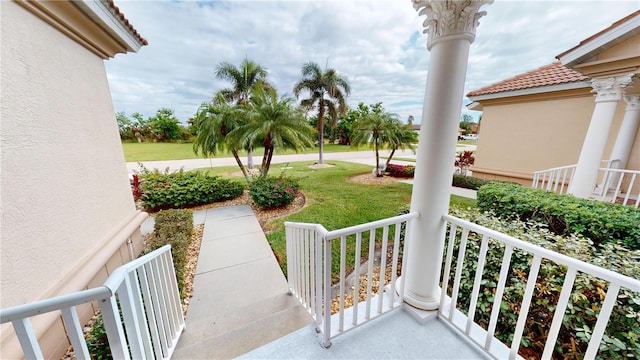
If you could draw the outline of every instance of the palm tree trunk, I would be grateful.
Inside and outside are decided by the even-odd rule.
[[[239,157],[238,153],[236,150],[232,150],[232,152],[233,156],[241,170],[248,184],[252,183],[247,172]]]
[[[247,152],[247,168],[249,169],[253,169],[254,167],[254,163],[252,153],[252,149],[248,149]]]
[[[386,162],[385,167],[388,167],[393,156],[397,148],[393,148]]]
[[[270,164],[272,159],[273,151],[274,153],[274,148],[265,148],[265,152],[263,157],[262,166],[261,170],[262,176],[266,177],[270,169]]]
[[[319,157],[318,164],[324,164],[323,157],[324,126],[324,107],[322,103],[322,98],[319,103],[318,122],[318,128],[319,144],[318,142],[319,150]]]
[[[375,139],[375,145],[376,163],[376,170],[375,172],[377,177],[379,177],[381,176],[380,172],[379,161],[379,148],[378,139]]]

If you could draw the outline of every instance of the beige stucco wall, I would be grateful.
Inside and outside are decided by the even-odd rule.
[[[141,217],[135,208],[130,189],[103,60],[13,2],[2,1],[0,5],[2,66],[1,77],[1,180],[0,304],[3,308],[85,288],[88,282],[110,262],[130,260],[119,249],[126,240],[117,232]],[[3,330],[2,358],[7,358],[5,342],[9,335]],[[139,241],[139,232],[134,232],[134,240]],[[92,273],[86,273],[87,265],[91,265]]]
[[[489,101],[483,104],[482,130],[479,138],[474,169],[474,176],[486,178],[509,179],[530,185],[533,172],[559,166],[575,164],[578,159],[595,104],[593,95],[587,89],[580,92],[567,92],[541,96],[520,97],[507,100]],[[605,151],[604,159],[608,159],[624,115],[625,105],[621,100],[616,112]],[[638,157],[634,152],[631,166]],[[636,150],[640,141],[636,139]]]

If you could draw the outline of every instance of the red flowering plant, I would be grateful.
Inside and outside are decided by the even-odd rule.
[[[253,179],[249,187],[250,195],[253,201],[259,208],[266,209],[286,206],[292,203],[299,191],[299,187],[298,180],[282,175],[278,177],[260,176]]]
[[[455,162],[455,167],[457,167],[456,172],[462,175],[466,175],[469,167],[474,164],[475,158],[472,151],[466,150],[457,154]]]
[[[410,178],[414,177],[415,166],[411,165],[406,165],[390,164],[386,167],[386,171],[389,176],[393,177]]]

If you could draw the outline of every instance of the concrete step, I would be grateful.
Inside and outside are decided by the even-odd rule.
[[[188,345],[181,346],[173,355],[172,359],[231,359],[251,351],[309,325],[313,320],[301,305],[295,305],[237,327],[233,329]],[[189,331],[188,327],[180,341],[182,342]]]

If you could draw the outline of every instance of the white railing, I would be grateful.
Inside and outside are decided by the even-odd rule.
[[[402,305],[402,296],[404,283],[401,280],[396,293],[396,282],[399,271],[399,257],[408,250],[401,236],[402,231],[408,232],[410,222],[417,217],[417,213],[407,214],[339,230],[327,231],[322,225],[314,224],[286,222],[287,264],[288,280],[291,293],[295,295],[315,320],[317,330],[322,334],[322,345],[328,348],[331,344],[330,340],[341,334]],[[353,306],[345,310],[345,297],[350,290],[346,288],[346,274],[349,267],[353,267],[354,279],[353,292],[347,295],[353,296]],[[336,278],[338,291],[337,296],[337,322],[332,323],[332,301],[333,269],[337,270]],[[360,302],[360,271],[366,265],[366,295],[364,300]],[[379,295],[372,292],[372,284],[376,275],[379,279]],[[364,262],[361,252],[368,236],[368,253]],[[380,249],[379,266],[376,266],[376,248]],[[390,272],[390,279],[385,281],[387,272]],[[403,257],[401,267],[407,257]]]
[[[604,299],[584,355],[584,359],[592,359],[596,356],[612,311],[616,303],[620,289],[625,288],[635,292],[640,292],[640,281],[531,244],[461,219],[445,214],[444,219],[450,226],[443,274],[440,316],[464,333],[483,349],[497,358],[517,358],[533,295],[536,290],[536,284],[541,285],[538,276],[541,265],[549,261],[566,267],[566,273],[542,355],[542,359],[550,359],[571,297],[577,274],[582,273],[609,283]],[[507,353],[499,353],[506,346],[494,337],[501,309],[506,282],[513,276],[511,263],[515,253],[516,258],[521,257],[521,251],[528,253],[529,272],[516,323],[512,333],[513,339]],[[489,319],[481,326],[474,320],[476,312],[485,311],[489,314],[489,309],[477,309],[481,285],[486,287],[488,282],[495,282]],[[503,253],[499,276],[493,273],[483,275],[488,252]],[[468,270],[468,274],[474,273],[473,288],[468,296],[460,297],[463,268]],[[467,308],[459,303],[459,298],[470,303]],[[474,251],[467,251],[473,243]],[[454,262],[454,247],[457,249]],[[593,310],[597,312],[595,303]],[[477,257],[475,253],[479,246]]]
[[[570,182],[575,172],[576,165],[567,165],[534,172],[532,186],[534,188],[538,188],[556,192],[561,194],[566,192]]]
[[[171,253],[169,244],[116,269],[101,287],[0,310],[0,323],[12,322],[26,359],[40,359],[44,358],[29,318],[53,311],[61,311],[67,335],[78,359],[90,359],[90,357],[76,309],[77,305],[86,304],[97,300],[99,304],[112,355],[116,359],[169,359],[172,354],[185,325]]]
[[[608,168],[602,168],[601,171],[604,171],[604,175],[603,184],[600,188],[599,194],[600,200],[613,202],[614,203],[620,203],[624,205],[632,205],[637,209],[640,205],[640,171],[636,170],[628,170]],[[634,187],[636,188],[634,193]]]

